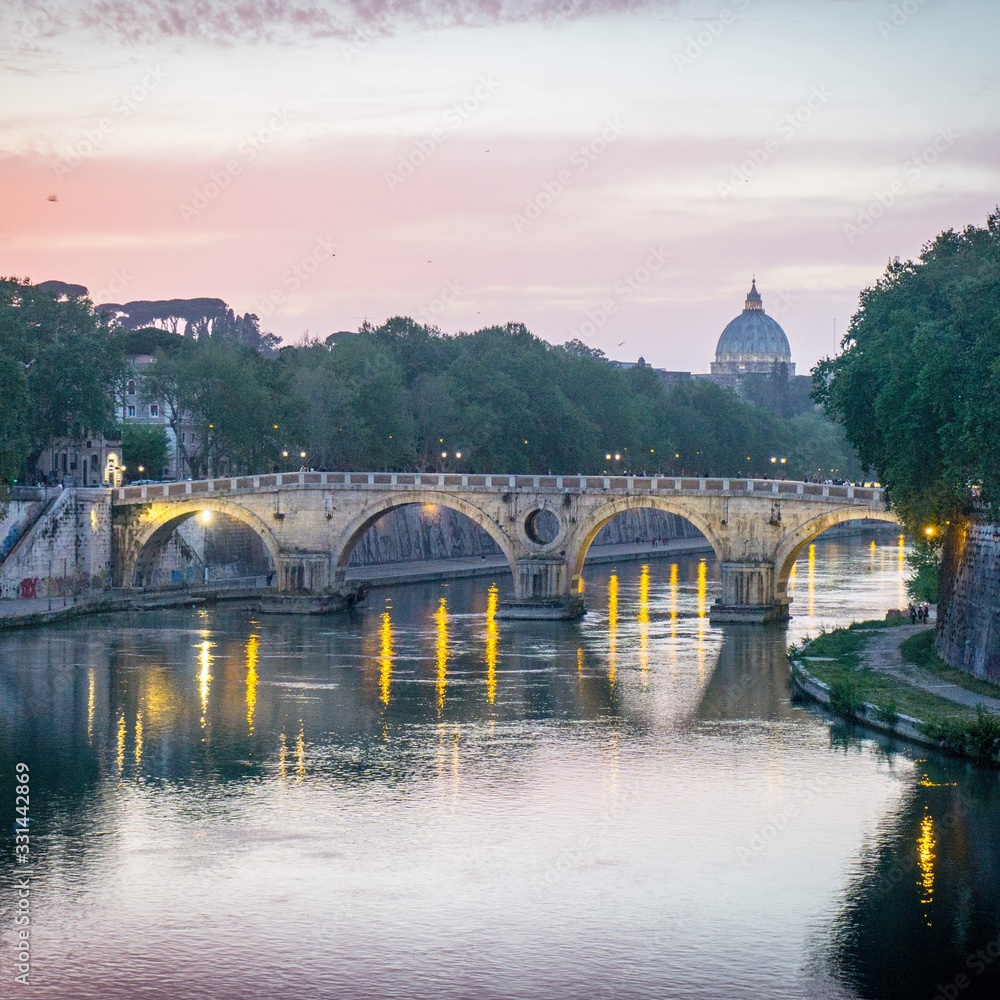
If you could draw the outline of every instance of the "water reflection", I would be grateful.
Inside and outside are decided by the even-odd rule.
[[[618,613],[618,597],[619,579],[617,573],[612,572],[608,580],[607,589],[608,614],[607,619],[607,635],[608,639],[607,668],[608,680],[612,690],[617,680]]]
[[[252,737],[254,733],[254,719],[257,701],[257,688],[259,679],[257,671],[257,665],[260,637],[255,633],[251,633],[247,640],[245,651],[246,668],[245,691],[246,719],[248,736]]]
[[[379,666],[379,696],[381,703],[385,706],[389,705],[391,689],[393,654],[392,629],[392,622],[390,613],[388,609],[381,615]]]
[[[648,564],[643,564],[640,571],[638,607],[637,619],[639,626],[639,665],[644,687],[648,681],[649,661],[649,602],[650,570]]]
[[[488,598],[486,610],[486,632],[485,655],[487,670],[486,684],[487,702],[492,706],[496,701],[498,649],[499,628],[496,617],[499,604],[499,589],[494,582],[488,589]]]
[[[976,972],[964,963],[1000,933],[1000,804],[993,777],[846,729],[790,699],[783,630],[711,626],[706,613],[720,586],[714,560],[674,557],[588,569],[589,614],[580,624],[496,621],[503,580],[401,589],[355,613],[329,619],[260,619],[222,609],[79,621],[55,630],[0,636],[0,776],[28,758],[37,787],[39,953],[47,975],[36,995],[47,998],[229,997],[232,982],[267,982],[269,996],[577,997],[928,997],[964,970],[971,980],[960,996],[990,995],[1000,963]],[[897,601],[898,549],[892,536],[871,556],[869,540],[818,542],[813,556],[814,606],[793,604],[792,639],[832,621],[880,615]],[[7,900],[16,872],[0,842],[0,898]]]
[[[436,656],[436,677],[437,709],[439,714],[443,711],[448,681],[447,675],[449,650],[448,645],[448,614],[446,598],[440,597],[438,609],[435,614],[436,632],[435,648]]]

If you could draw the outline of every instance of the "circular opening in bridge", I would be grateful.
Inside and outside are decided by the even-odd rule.
[[[559,532],[559,520],[553,512],[545,508],[541,508],[530,513],[525,520],[525,531],[528,537],[535,543],[539,545],[547,545],[554,542]]]

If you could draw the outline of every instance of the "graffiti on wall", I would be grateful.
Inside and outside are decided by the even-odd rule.
[[[105,585],[104,573],[90,574],[85,572],[75,576],[69,575],[62,577],[25,577],[17,584],[14,597],[27,600],[54,597],[70,597],[94,590],[103,590]]]

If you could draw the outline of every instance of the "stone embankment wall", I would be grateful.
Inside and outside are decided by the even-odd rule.
[[[350,559],[351,566],[372,566],[403,562],[499,555],[500,551],[489,535],[467,518],[447,508],[439,507],[430,512],[417,504],[392,509],[374,525],[359,542]],[[632,543],[641,540],[700,537],[696,529],[680,516],[646,509],[626,512],[611,520],[595,539],[594,545]]]
[[[0,530],[5,530],[4,540],[16,526],[18,533],[0,563],[0,599],[20,598],[27,599],[79,595],[105,589],[110,578],[111,538],[110,491],[101,489],[66,489],[45,497],[40,506],[34,501],[12,501],[7,505]]]
[[[937,646],[939,654],[952,666],[989,681],[1000,684],[1000,524],[967,522],[953,526],[946,539],[942,569],[942,580],[938,611]]]

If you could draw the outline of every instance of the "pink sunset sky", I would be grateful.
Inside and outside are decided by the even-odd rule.
[[[754,272],[767,310],[783,324],[801,373],[831,351],[857,305],[859,290],[874,282],[892,256],[912,257],[941,229],[981,224],[1000,198],[1000,108],[996,43],[1000,6],[993,0],[740,0],[643,3],[624,0],[466,0],[451,4],[252,0],[135,0],[7,0],[0,29],[0,273],[85,284],[96,301],[211,296],[262,316],[262,325],[290,342],[405,313],[452,332],[516,320],[555,344],[577,336],[613,357],[705,372],[724,324],[739,312]]]

